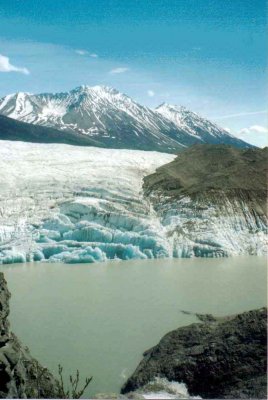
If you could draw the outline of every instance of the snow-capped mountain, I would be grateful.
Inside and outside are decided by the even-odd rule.
[[[80,135],[88,135],[102,146],[114,148],[123,148],[149,150],[156,150],[166,152],[175,152],[195,143],[227,143],[239,147],[245,147],[250,146],[207,120],[200,117],[196,114],[183,108],[164,104],[153,110],[139,104],[126,95],[108,87],[98,86],[91,87],[81,86],[69,92],[52,94],[48,93],[36,95],[25,93],[19,93],[8,95],[0,100],[0,114],[25,122],[56,128],[63,132],[70,131]]]
[[[166,103],[164,103],[156,108],[156,111],[166,118],[173,122],[177,127],[177,128],[182,130],[191,136],[198,138],[203,141],[208,143],[212,143],[213,141],[222,140],[225,135],[231,136],[230,138],[225,138],[225,140],[233,139],[234,138],[226,131],[215,124],[193,112],[188,110],[182,106],[171,105]]]

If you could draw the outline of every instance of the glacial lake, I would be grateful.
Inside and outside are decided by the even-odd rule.
[[[29,346],[32,355],[57,375],[58,363],[63,366],[66,378],[78,368],[82,378],[93,375],[93,380],[85,396],[93,396],[97,393],[110,393],[119,391],[127,376],[131,374],[142,358],[142,353],[157,343],[163,335],[173,329],[197,321],[196,316],[183,314],[181,310],[197,313],[210,313],[221,316],[266,306],[266,258],[254,256],[219,259],[186,259],[138,260],[77,265],[34,263],[2,266],[11,294],[11,327],[25,345]]]

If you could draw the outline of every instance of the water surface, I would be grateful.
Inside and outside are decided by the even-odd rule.
[[[82,376],[94,375],[87,396],[101,392],[118,392],[126,378],[135,368],[141,359],[143,351],[155,345],[164,334],[173,329],[196,321],[195,316],[182,314],[179,310],[220,315],[232,314],[264,306],[266,302],[266,267],[264,258],[254,256],[219,259],[181,259],[145,260],[72,265],[60,264],[20,264],[0,267],[4,272],[12,295],[10,320],[12,329],[40,362],[56,373],[58,363],[63,365],[66,376],[78,369]]]

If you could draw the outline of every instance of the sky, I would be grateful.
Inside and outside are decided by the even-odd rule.
[[[262,147],[267,144],[267,37],[267,9],[266,0],[59,0],[0,0],[0,96],[20,91],[33,93],[67,91],[81,85],[105,85],[113,87],[127,94],[135,100],[150,107],[155,107],[163,102],[184,106],[215,122],[240,138]]]

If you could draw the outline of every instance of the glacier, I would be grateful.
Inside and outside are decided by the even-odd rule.
[[[2,173],[0,177],[0,264],[30,261],[40,261],[74,263],[87,263],[112,259],[125,260],[170,257],[172,253],[164,228],[150,203],[143,195],[142,184],[144,176],[155,171],[159,166],[172,160],[174,155],[154,152],[77,147],[66,145],[0,141],[0,166]]]
[[[110,260],[146,259],[170,257],[219,257],[248,254],[259,255],[265,254],[267,247],[267,223],[250,209],[246,200],[243,196],[231,199],[223,193],[219,193],[217,200],[200,196],[195,199],[185,196],[175,199],[156,191],[147,194],[143,186],[143,178],[152,173],[162,165],[172,161],[176,155],[163,153],[135,150],[104,149],[92,147],[82,147],[59,144],[41,144],[18,142],[0,141],[0,264],[31,261],[77,263],[87,263]]]

